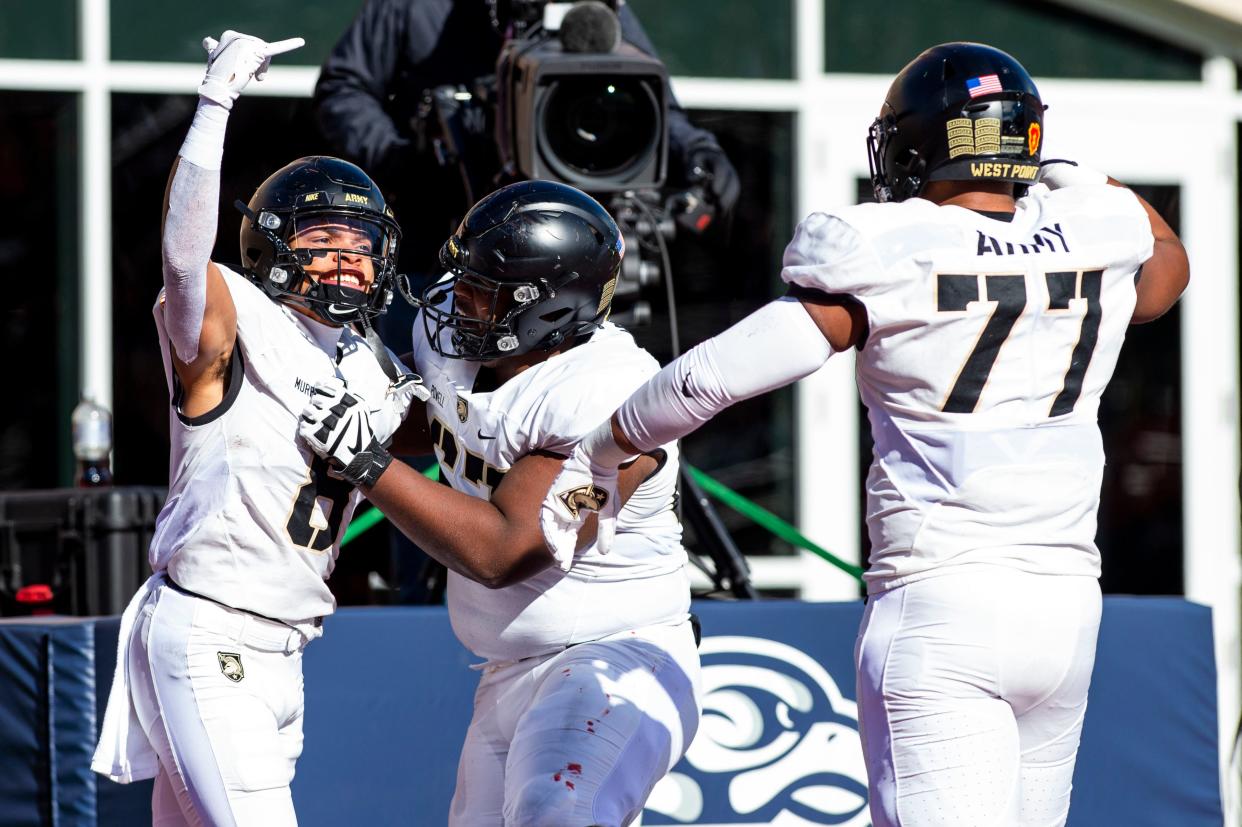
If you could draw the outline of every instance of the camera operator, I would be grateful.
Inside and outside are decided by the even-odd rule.
[[[496,72],[501,51],[530,34],[544,14],[544,0],[367,0],[322,67],[314,95],[315,116],[332,152],[364,165],[383,189],[404,230],[399,271],[408,274],[416,294],[438,273],[437,258],[442,240],[451,235],[467,208],[481,196],[517,177],[513,172],[502,172],[501,151],[492,129],[477,129],[462,157],[447,160],[436,143],[438,126],[428,112],[428,94],[455,86],[476,94]],[[692,125],[663,80],[667,112],[660,125],[667,130],[667,190],[696,188],[721,227],[725,226],[740,191],[739,177],[711,133]],[[400,603],[440,602],[444,576],[402,537],[396,535],[393,548],[395,600]],[[407,351],[414,308],[396,301],[379,322],[381,335],[399,352]],[[623,45],[655,58],[654,49],[632,10],[621,1],[613,5]],[[642,270],[641,244],[633,243],[626,272]],[[368,566],[355,557],[336,570],[340,581],[343,569]],[[497,88],[478,110],[495,112]],[[572,51],[589,52],[608,50],[570,47]],[[588,25],[589,40],[601,32]]]
[[[367,0],[322,67],[314,95],[317,120],[333,151],[369,169],[385,191],[406,232],[401,268],[408,273],[426,273],[434,267],[439,244],[454,227],[472,197],[464,193],[460,172],[442,164],[417,134],[418,110],[425,91],[449,83],[466,85],[495,72],[497,57],[517,18],[544,5],[530,0]],[[669,184],[674,187],[702,181],[719,215],[727,215],[739,197],[738,176],[711,133],[692,125],[668,90]],[[617,10],[623,40],[650,55],[655,51],[633,12],[620,0]],[[500,160],[492,153],[487,176],[499,185]]]

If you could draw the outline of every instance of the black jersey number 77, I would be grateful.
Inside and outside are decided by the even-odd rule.
[[[984,275],[986,299],[997,304],[960,371],[941,410],[950,413],[969,413],[974,411],[1001,348],[1028,304],[1025,275]],[[1062,386],[1049,411],[1050,418],[1072,412],[1081,392],[1083,380],[1097,343],[1101,316],[1102,269],[1080,271],[1057,271],[1044,273],[1049,295],[1048,311],[1067,310],[1071,299],[1078,298],[1087,300],[1087,308]],[[943,312],[965,312],[969,303],[980,300],[978,275],[938,274],[937,279],[937,310]]]

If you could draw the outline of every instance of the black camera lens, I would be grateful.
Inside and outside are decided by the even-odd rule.
[[[647,81],[638,78],[583,76],[560,79],[550,86],[544,105],[540,125],[543,146],[555,157],[548,159],[554,166],[559,163],[578,175],[597,176],[617,173],[645,159],[657,144],[661,128],[657,100]]]

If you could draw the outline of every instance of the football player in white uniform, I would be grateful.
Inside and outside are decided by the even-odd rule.
[[[1095,415],[1129,324],[1154,320],[1173,304],[1188,283],[1188,257],[1173,231],[1140,197],[1105,176],[1065,162],[1040,166],[1044,107],[1029,74],[1010,55],[980,44],[950,43],[925,51],[897,75],[871,131],[870,150],[877,203],[812,214],[802,221],[785,253],[782,274],[790,293],[668,365],[577,447],[545,499],[542,519],[549,544],[563,553],[572,547],[582,515],[564,507],[562,492],[594,486],[602,501],[598,545],[607,547],[614,520],[611,500],[617,464],[641,451],[683,436],[729,404],[811,374],[836,351],[857,348],[857,381],[876,445],[866,488],[871,554],[866,579],[869,598],[856,649],[859,715],[870,782],[870,808],[876,827],[924,825],[1061,825],[1065,819],[1100,617],[1099,556],[1094,541],[1104,455]]]
[[[610,215],[589,196],[564,184],[536,180],[507,186],[476,203],[440,253],[447,277],[425,290],[414,329],[413,359],[429,390],[423,436],[435,449],[445,487],[392,460],[371,436],[368,417],[353,395],[334,382],[307,407],[302,434],[320,455],[329,457],[412,539],[449,569],[447,602],[455,634],[485,661],[460,762],[449,822],[456,827],[615,827],[635,823],[651,790],[685,752],[697,729],[700,710],[699,661],[689,611],[689,583],[674,500],[678,464],[675,443],[656,445],[620,472],[619,524],[612,554],[602,556],[592,546],[587,525],[582,538],[555,560],[544,544],[538,521],[540,501],[574,444],[660,367],[624,330],[606,321],[623,253],[622,236]],[[568,492],[568,507],[578,508],[591,491]]]
[[[233,102],[252,77],[261,78],[272,56],[301,45],[301,38],[271,44],[231,31],[203,42],[210,55],[197,112],[171,175],[163,229],[163,290],[153,307],[170,395],[170,486],[149,550],[153,574],[123,614],[116,672],[93,768],[119,782],[155,777],[152,805],[154,824],[293,825],[296,821],[289,787],[302,746],[302,648],[320,634],[321,621],[336,605],[326,583],[358,495],[297,439],[298,420],[314,379],[331,374],[378,401],[377,430],[383,440],[398,426],[418,385],[396,368],[368,324],[390,297],[400,233],[378,189],[362,169],[333,157],[300,158],[271,175],[241,209],[241,273],[209,260],[215,240],[224,131]]]

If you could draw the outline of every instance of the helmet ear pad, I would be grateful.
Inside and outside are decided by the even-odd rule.
[[[890,178],[893,182],[894,197],[898,200],[904,200],[916,196],[922,189],[924,183],[923,178],[926,167],[926,160],[920,156],[918,150],[912,147],[905,147],[896,152],[889,162]]]

